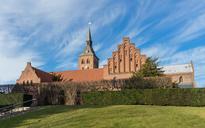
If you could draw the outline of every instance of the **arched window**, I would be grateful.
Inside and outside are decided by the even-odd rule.
[[[179,78],[179,83],[182,83],[183,81],[183,77],[181,75]]]
[[[136,63],[136,67],[138,67],[138,63]]]
[[[88,60],[87,58],[87,64],[91,63],[90,62],[89,58]]]
[[[81,64],[82,64],[86,63],[84,61],[84,59],[82,59]]]

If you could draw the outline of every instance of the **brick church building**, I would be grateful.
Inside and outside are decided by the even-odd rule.
[[[59,72],[46,72],[36,68],[32,66],[30,62],[28,62],[26,67],[17,81],[17,83],[21,84],[26,83],[35,83],[52,82],[52,76],[53,74],[61,76],[64,82],[69,81],[73,82],[94,81],[106,80],[119,79],[127,79],[131,77],[133,72],[136,72],[141,69],[142,66],[145,62],[147,57],[141,53],[139,48],[136,48],[134,43],[132,43],[129,37],[124,37],[119,45],[118,44],[117,50],[112,52],[112,56],[107,60],[107,64],[100,68],[99,67],[99,59],[96,54],[94,50],[92,45],[93,45],[91,33],[90,29],[88,30],[86,41],[86,45],[82,53],[79,57],[78,64],[78,70],[71,70]],[[164,74],[172,79],[173,83],[174,82],[180,83],[182,87],[194,87],[195,84],[194,79],[194,67],[192,63],[188,64],[176,65],[167,66],[163,66]]]

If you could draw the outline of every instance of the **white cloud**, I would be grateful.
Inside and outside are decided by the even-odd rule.
[[[13,83],[15,83],[15,80],[19,77],[21,72],[24,68],[26,63],[27,62],[31,61],[34,62],[34,66],[41,66],[43,63],[41,59],[34,51],[30,51],[21,49],[22,46],[19,39],[17,37],[13,36],[10,34],[0,31],[0,72],[1,70],[0,77],[0,84]]]

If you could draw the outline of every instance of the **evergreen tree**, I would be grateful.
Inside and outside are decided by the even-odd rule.
[[[162,76],[164,71],[161,70],[163,69],[159,67],[159,65],[158,58],[154,58],[148,57],[145,63],[140,70],[134,73],[133,76],[133,77],[137,78],[135,77],[151,77]]]

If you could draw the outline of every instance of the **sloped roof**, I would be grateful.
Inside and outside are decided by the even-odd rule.
[[[63,79],[63,81],[81,82],[84,81],[84,82],[87,81],[96,81],[103,80],[103,70],[101,67],[100,69],[96,69],[80,70],[73,70],[69,71],[55,72],[54,73],[58,75],[59,73]]]
[[[32,67],[32,68],[35,72],[37,76],[41,79],[41,82],[52,82],[52,75],[48,73],[34,67]]]
[[[170,74],[185,73],[189,73],[194,72],[194,70],[191,63],[189,64],[185,64],[177,65],[163,66],[162,67],[163,72],[164,70],[164,74]]]

